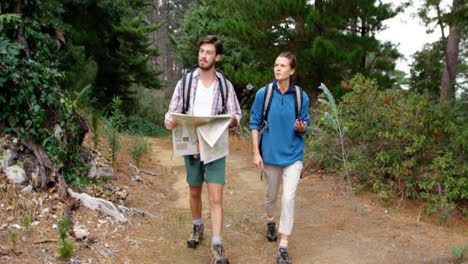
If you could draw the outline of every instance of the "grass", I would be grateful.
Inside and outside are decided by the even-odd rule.
[[[74,248],[73,244],[68,238],[68,233],[71,226],[70,221],[68,218],[63,218],[57,222],[57,224],[61,246],[58,250],[59,256],[59,257],[63,259],[67,259],[70,258],[73,252]]]

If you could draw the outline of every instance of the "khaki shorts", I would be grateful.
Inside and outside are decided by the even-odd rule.
[[[202,185],[204,181],[211,183],[225,184],[225,157],[219,159],[211,162],[205,165],[199,158],[195,159],[192,155],[187,155],[189,156],[184,156],[185,166],[187,174],[187,178],[186,179],[189,185],[196,187]]]

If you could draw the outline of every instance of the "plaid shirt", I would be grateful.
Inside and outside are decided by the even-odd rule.
[[[240,123],[241,115],[241,109],[238,101],[236,96],[234,88],[231,82],[227,80],[228,97],[226,101],[226,114],[231,114],[235,116],[237,120],[237,125],[241,124]],[[181,113],[183,109],[183,93],[182,80],[179,80],[174,91],[169,107],[168,111],[165,116],[165,123],[168,118],[170,118],[170,113]],[[193,72],[190,93],[190,100],[187,112],[187,115],[193,115],[193,107],[195,100],[197,85],[200,78],[199,69],[197,69]],[[215,87],[218,87],[218,89],[213,89],[213,101],[211,109],[211,115],[218,115],[222,110],[222,98],[219,86],[218,77],[216,80]]]

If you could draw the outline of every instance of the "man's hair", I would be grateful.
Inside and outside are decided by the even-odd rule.
[[[215,35],[207,35],[200,40],[199,47],[203,44],[212,44],[214,45],[216,50],[216,54],[222,54],[223,46],[221,40]]]
[[[296,65],[296,56],[291,52],[288,51],[280,53],[278,57],[284,57],[288,59],[290,63],[290,67],[293,69],[295,69]]]

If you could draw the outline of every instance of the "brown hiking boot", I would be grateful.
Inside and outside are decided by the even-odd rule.
[[[201,225],[193,225],[193,229],[187,242],[189,248],[196,248],[196,247],[199,243],[203,237],[203,235],[204,227],[202,223]]]
[[[213,264],[229,264],[229,261],[225,258],[224,253],[224,249],[222,245],[220,244],[216,244],[218,245],[212,245],[210,251],[210,263]]]

